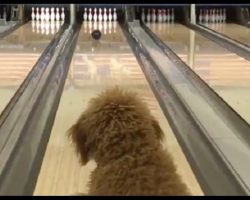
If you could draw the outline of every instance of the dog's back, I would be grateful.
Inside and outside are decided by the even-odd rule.
[[[92,100],[88,108],[82,115],[74,126],[70,130],[70,134],[76,146],[77,151],[81,157],[82,164],[86,164],[92,157],[97,163],[97,167],[93,172],[90,179],[90,195],[189,195],[188,189],[176,172],[176,168],[169,153],[163,150],[161,144],[164,134],[155,118],[151,115],[150,111],[144,102],[133,93],[125,92],[119,88],[115,88],[104,93],[98,97]]]

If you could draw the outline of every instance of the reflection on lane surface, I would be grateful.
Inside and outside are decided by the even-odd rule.
[[[137,92],[142,96],[149,106],[152,112],[159,121],[166,134],[166,140],[164,144],[174,156],[179,172],[189,187],[193,194],[202,194],[202,193],[186,160],[151,90],[125,38],[118,23],[98,23],[96,24],[84,23],[80,32],[75,52],[71,64],[60,102],[55,121],[51,134],[34,194],[37,195],[66,195],[78,192],[87,193],[87,184],[90,172],[95,166],[95,162],[90,162],[82,168],[79,164],[73,149],[65,133],[68,128],[75,122],[87,105],[88,100],[95,96],[107,87],[117,85],[121,85]],[[90,35],[95,26],[102,27],[102,36],[99,42],[93,42]]]
[[[250,124],[250,61],[244,59],[200,35],[180,24],[175,24],[168,26],[165,24],[148,24],[151,30],[183,60],[188,65],[213,89],[237,112]],[[190,42],[194,40],[194,43]],[[192,54],[189,52],[195,52]]]
[[[226,23],[228,24],[208,24],[204,25],[211,29],[215,31],[231,38],[237,41],[245,44],[250,46],[250,29],[241,25],[230,23]]]
[[[48,29],[49,27],[50,32],[45,30],[38,33],[32,31],[34,23],[30,22],[25,24],[1,40],[0,41],[0,95],[1,99],[0,104],[0,114],[8,103],[28,74],[52,38],[57,30],[55,26],[53,34],[52,32],[53,26],[50,24],[43,24],[39,23],[39,29]]]

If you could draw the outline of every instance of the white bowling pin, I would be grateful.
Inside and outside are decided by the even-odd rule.
[[[62,21],[65,21],[65,16],[64,7],[62,7],[61,18]]]
[[[117,17],[116,8],[114,8],[113,16],[113,20],[116,21],[117,21]]]
[[[56,21],[60,21],[60,19],[59,8],[57,6],[56,11]]]
[[[99,10],[98,21],[102,22],[103,17],[102,16],[102,9],[100,7]],[[105,7],[104,9],[104,15],[105,13]],[[105,22],[105,19],[104,20]]]
[[[162,10],[163,14],[163,22],[166,22],[167,18],[166,11],[165,9]]]
[[[103,19],[105,22],[108,20],[107,10],[108,9],[104,8],[104,12]]]
[[[147,17],[147,22],[150,22],[151,18],[150,8],[149,10],[148,8]]]
[[[145,20],[145,15],[144,8],[142,8],[141,20],[144,22]]]
[[[95,23],[97,20],[97,10],[98,9],[94,8],[94,12],[93,19]]]
[[[36,20],[39,21],[40,19],[39,8],[37,6],[36,11]]]
[[[109,12],[108,19],[110,21],[112,21],[112,17],[111,8],[109,8]]]
[[[93,9],[89,8],[89,12],[88,19],[90,21],[92,21],[92,10]]]
[[[171,10],[167,9],[167,21],[169,24],[171,16],[170,15],[170,11]]]
[[[160,24],[162,21],[162,14],[160,9],[158,9],[158,12],[157,19]]]
[[[41,8],[41,13],[40,17],[41,21],[44,21],[45,19],[44,7]]]
[[[83,20],[86,21],[87,21],[88,16],[87,15],[87,8],[84,8]]]
[[[176,21],[175,20],[175,17],[174,8],[172,8],[171,21],[172,22]]]
[[[152,11],[152,15],[151,18],[152,16],[152,21],[155,22],[156,22],[156,18],[155,9],[153,9]]]
[[[199,23],[202,23],[203,17],[202,9],[200,9],[199,16]]]
[[[55,20],[55,16],[54,9],[52,6],[51,11],[51,17],[50,15],[51,21],[53,21]]]
[[[215,9],[213,9],[212,16],[212,23],[215,23],[215,16],[216,12],[215,14]]]
[[[209,19],[208,10],[206,9],[205,19],[205,23],[208,23]]]
[[[224,7],[223,12],[223,22],[225,23],[227,19],[226,13],[226,9]]]
[[[32,7],[32,11],[31,16],[33,22],[36,18],[35,14],[34,7]]]
[[[46,16],[45,20],[48,22],[50,18],[49,9],[50,8],[46,8]]]

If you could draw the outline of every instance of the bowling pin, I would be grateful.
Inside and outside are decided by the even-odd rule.
[[[44,7],[41,8],[41,13],[40,17],[41,21],[44,21],[45,18]]]
[[[247,8],[245,8],[246,10],[247,21],[249,21],[249,9]]]
[[[56,11],[56,21],[60,21],[60,19],[59,8],[57,6]]]
[[[162,10],[163,14],[163,22],[165,23],[167,19],[166,12],[166,10],[164,9]]]
[[[113,16],[113,20],[116,21],[117,21],[117,17],[116,8],[114,8]]]
[[[200,9],[199,18],[199,23],[202,23],[203,18],[202,13],[203,15],[202,10],[203,9]]]
[[[151,16],[150,9],[148,9],[147,16],[147,22],[149,23],[151,19]]]
[[[39,10],[38,6],[36,9],[36,20],[39,21],[40,17]]]
[[[50,18],[49,9],[50,8],[46,8],[46,16],[45,21],[48,22]]]
[[[109,8],[108,20],[111,21],[112,21],[112,17],[111,8]]]
[[[175,17],[174,8],[172,8],[171,20],[172,24],[175,20]]]
[[[152,12],[152,17],[151,15],[152,21],[152,22],[156,22],[156,18],[155,9],[153,9]]]
[[[226,13],[226,9],[224,7],[223,12],[223,22],[226,23],[227,18]]]
[[[94,8],[94,12],[93,19],[95,23],[97,20],[97,10],[98,9]]]
[[[51,17],[50,15],[51,21],[53,21],[55,20],[55,16],[54,9],[52,6],[51,11]]]
[[[223,21],[223,10],[221,8],[219,11],[219,23],[222,23]]]
[[[87,15],[87,8],[84,8],[83,20],[86,21],[87,21],[88,16]]]
[[[159,19],[157,19],[160,24],[162,21],[162,14],[160,9],[158,9],[158,13],[157,18]]]
[[[167,9],[167,21],[169,24],[170,21],[170,17],[171,19],[170,15],[170,11],[171,10]]]
[[[208,10],[206,9],[205,19],[205,23],[208,23],[209,19]]]
[[[103,20],[106,21],[108,20],[107,9],[105,7],[104,10]]]
[[[90,21],[92,21],[92,10],[93,9],[89,8],[89,12],[88,19]]]
[[[34,7],[32,7],[32,11],[31,16],[33,22],[36,18],[35,14]]]
[[[144,8],[142,8],[142,12],[141,17],[142,22],[146,21],[145,20],[145,15]]]
[[[212,9],[210,9],[209,12],[209,23],[212,23],[213,13],[212,14]]]
[[[61,20],[64,21],[65,21],[65,16],[64,7],[62,7]]]
[[[103,18],[102,15],[102,9],[100,7],[99,12],[98,21],[102,22]],[[106,11],[106,10],[104,7],[104,15]],[[105,19],[104,20],[105,22]]]

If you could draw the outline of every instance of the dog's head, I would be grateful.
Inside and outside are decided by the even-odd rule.
[[[90,158],[96,158],[97,151],[104,150],[103,154],[107,153],[107,149],[112,147],[120,141],[127,137],[135,138],[142,133],[139,129],[143,129],[153,134],[149,136],[151,137],[159,142],[163,139],[163,133],[157,121],[150,113],[149,109],[137,94],[117,87],[115,87],[100,94],[98,97],[91,99],[87,108],[80,117],[76,123],[70,128],[68,132],[76,148],[77,153],[80,154],[81,162],[84,166],[88,162]],[[122,147],[113,153],[121,151]],[[144,133],[144,137],[146,137]]]

